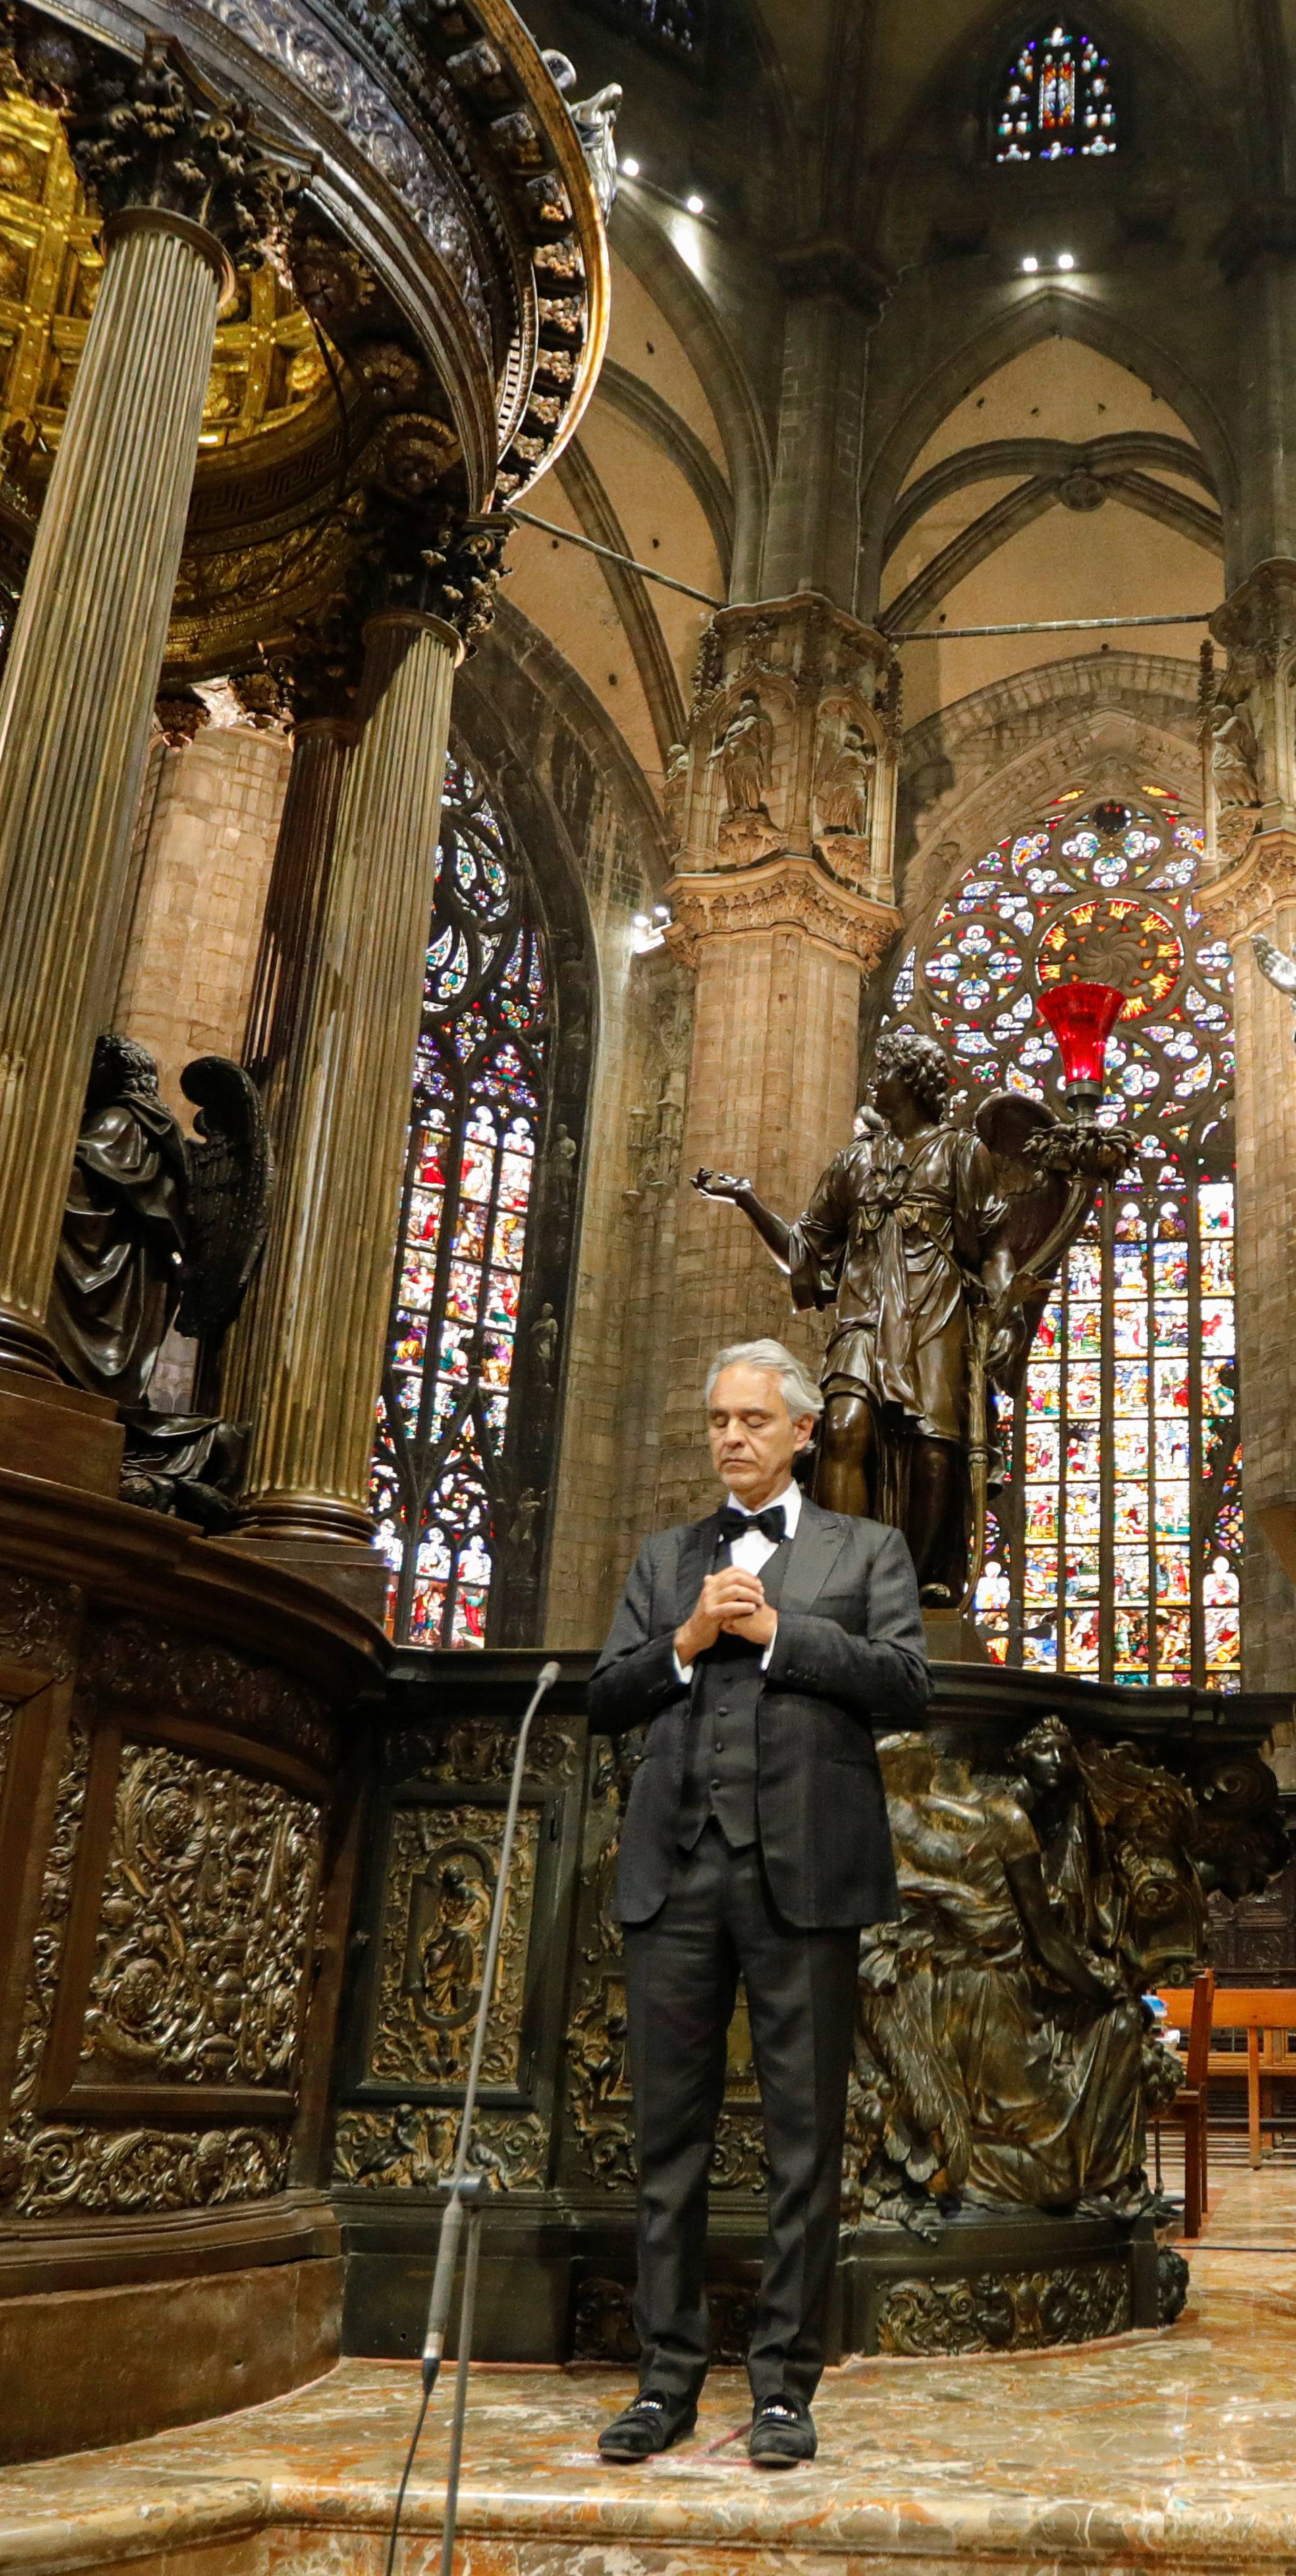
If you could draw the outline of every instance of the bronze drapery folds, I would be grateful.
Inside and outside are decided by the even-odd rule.
[[[273,1182],[272,1160],[255,1090],[239,1067],[217,1056],[197,1059],[182,1072],[182,1088],[198,1106],[197,1136],[189,1139],[159,1094],[155,1062],[142,1047],[113,1033],[97,1040],[65,1207],[47,1324],[64,1374],[72,1383],[116,1400],[127,1426],[122,1498],[217,1526],[228,1520],[244,1446],[244,1433],[216,1416],[153,1413],[146,1402],[157,1359],[173,1322],[210,1357],[241,1301],[263,1246]]]
[[[1205,1947],[1205,1901],[1194,1855],[1198,1808],[1184,1784],[1128,1746],[1076,1741],[1051,1717],[1017,1742],[1007,1765],[992,1766],[978,1749],[903,1735],[881,1745],[903,1909],[901,1922],[866,1934],[862,1947],[857,2084],[853,2115],[859,2213],[936,2237],[946,2216],[963,2206],[1136,2214],[1149,2200],[1143,2170],[1145,2117],[1177,2088],[1178,2065],[1151,2035],[1141,1996],[1148,1984],[1189,1977]]]

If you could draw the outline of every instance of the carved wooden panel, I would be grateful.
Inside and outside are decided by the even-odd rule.
[[[76,2083],[128,2083],[144,2074],[199,2083],[290,2083],[319,1842],[319,1810],[275,1783],[247,1778],[166,1745],[124,1743]]]
[[[321,1808],[291,1785],[215,1761],[207,1752],[126,1736],[107,1724],[95,1731],[86,1788],[86,1808],[54,2018],[40,2076],[40,2107],[128,2121],[147,2116],[183,2124],[290,2119],[295,2106],[294,2072],[303,2023],[322,1840]]]
[[[504,1822],[502,1806],[421,1804],[393,1810],[382,1928],[377,2011],[369,2049],[368,2073],[372,2078],[420,2086],[462,2084],[467,2078]],[[524,2081],[522,2050],[527,1963],[541,1817],[534,1806],[519,1814],[482,2073],[483,2084],[516,2088]]]

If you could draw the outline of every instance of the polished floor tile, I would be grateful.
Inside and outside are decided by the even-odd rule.
[[[1129,2335],[1079,2350],[930,2361],[857,2360],[827,2375],[816,2408],[822,2449],[811,2468],[764,2476],[744,2456],[745,2387],[735,2372],[713,2374],[694,2440],[640,2470],[601,2467],[593,2451],[598,2429],[628,2394],[622,2373],[481,2367],[472,2374],[456,2576],[826,2576],[858,2576],[886,2565],[925,2576],[957,2557],[979,2569],[1158,2566],[1231,2570],[1296,2560],[1296,2170],[1218,2164],[1208,2234],[1193,2250],[1189,2310],[1170,2333]],[[0,2473],[0,2569],[50,2570],[134,2561],[135,2576],[383,2576],[386,2528],[418,2394],[412,2365],[348,2361],[306,2389],[243,2414],[134,2445]],[[435,2398],[410,2488],[398,2576],[437,2576],[450,2382]]]

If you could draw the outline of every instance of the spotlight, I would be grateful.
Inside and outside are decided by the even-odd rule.
[[[1068,252],[1063,252],[1058,255],[1057,264],[1060,271],[1073,271],[1076,265],[1075,256]]]
[[[632,926],[637,930],[646,931],[651,929],[652,925],[650,916],[642,912],[636,912],[632,917]]]
[[[624,174],[631,178],[637,178],[640,174],[640,162],[632,156],[626,156],[619,159],[619,167]]]
[[[1026,255],[1021,262],[1021,267],[1024,273],[1031,274],[1037,273],[1039,268],[1039,259],[1033,255]]]
[[[669,923],[672,917],[670,907],[665,904],[656,904],[653,909],[653,920],[658,923],[663,924]]]
[[[691,194],[685,200],[686,210],[695,215],[702,215],[705,211],[705,201],[698,194]]]

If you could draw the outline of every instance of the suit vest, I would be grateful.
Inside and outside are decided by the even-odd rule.
[[[739,1851],[758,1841],[757,1786],[757,1714],[762,1685],[764,1649],[739,1637],[722,1635],[698,1660],[693,1691],[686,1762],[677,1833],[680,1848],[691,1851],[712,1815],[716,1817],[728,1845]],[[759,1572],[768,1605],[778,1606],[792,1544],[785,1540]]]

